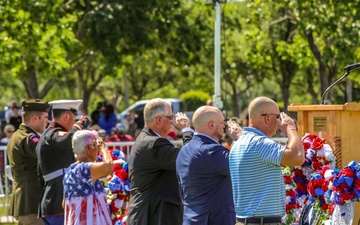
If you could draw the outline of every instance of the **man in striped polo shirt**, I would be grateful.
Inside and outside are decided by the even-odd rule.
[[[276,103],[272,100],[266,97],[258,97],[253,100],[248,107],[249,119],[249,126],[245,127],[242,134],[232,147],[229,158],[230,170],[235,208],[237,220],[237,225],[248,224],[281,224],[281,217],[285,215],[285,189],[281,169],[281,165],[297,166],[302,165],[305,159],[301,138],[297,132],[293,119],[283,112],[281,113]],[[269,138],[275,135],[278,129],[287,135],[289,143],[285,146],[278,144]]]

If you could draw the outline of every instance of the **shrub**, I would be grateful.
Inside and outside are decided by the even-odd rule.
[[[211,97],[208,93],[201,91],[194,90],[190,90],[180,95],[180,99],[181,99],[186,103],[186,107],[188,111],[194,111],[199,107],[205,105],[207,100],[210,99],[211,99]]]

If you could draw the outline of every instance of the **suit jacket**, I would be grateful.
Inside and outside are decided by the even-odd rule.
[[[192,140],[181,149],[176,161],[176,169],[182,192],[182,196],[184,203],[183,225],[203,225],[207,224],[216,225],[234,225],[236,222],[236,218],[233,200],[229,166],[229,150],[210,137],[202,134],[195,134]]]
[[[40,183],[37,177],[37,158],[35,150],[39,140],[39,134],[31,128],[22,123],[19,128],[12,136],[7,146],[7,153],[11,167],[11,171],[15,182],[14,183],[10,204],[10,215],[17,217],[20,216],[24,216],[30,214],[36,214],[42,191]]]
[[[156,133],[147,127],[144,127],[142,131],[136,140],[130,154],[129,167],[129,174],[131,185],[131,193],[127,224],[136,225],[181,225],[182,221],[182,203],[179,192],[179,188],[176,176],[175,167],[175,161],[180,149],[173,146],[173,144],[167,139],[157,136]],[[184,143],[188,142],[192,136],[192,132],[183,132],[183,137]]]

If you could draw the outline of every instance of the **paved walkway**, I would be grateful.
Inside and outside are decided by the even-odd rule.
[[[1,215],[0,218],[0,224],[10,224],[8,225],[12,224],[15,224],[16,222],[13,218],[12,216],[5,216]]]

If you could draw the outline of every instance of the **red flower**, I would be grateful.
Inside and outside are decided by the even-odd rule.
[[[350,200],[354,198],[355,196],[354,192],[353,191],[352,189],[350,192],[351,193],[348,193],[344,191],[342,194],[344,200]]]
[[[314,150],[318,150],[322,149],[325,142],[325,140],[319,137],[316,137],[313,141],[313,148]]]
[[[360,190],[360,179],[355,179],[354,181],[354,185],[356,189],[356,190]]]
[[[116,163],[115,162],[113,172],[115,172],[117,170],[121,169],[122,167],[120,164]]]
[[[297,208],[299,208],[299,204],[295,203],[293,204],[287,204],[286,207],[286,213],[289,213],[292,209]]]
[[[295,191],[291,189],[292,190],[286,190],[286,196],[295,197],[296,197],[296,192]]]
[[[321,207],[325,212],[329,207],[329,205],[325,203],[324,202],[321,206]]]
[[[322,177],[324,177],[326,171],[330,169],[330,167],[328,166],[323,166],[319,172]]]
[[[329,182],[327,180],[323,179],[322,188],[322,189],[325,193],[329,188],[328,185],[329,187]]]
[[[121,194],[121,196],[119,193],[118,198],[118,199],[123,200],[125,199],[125,195]]]
[[[285,183],[287,183],[287,184],[292,182],[293,181],[291,177],[287,175],[284,175],[283,178]]]
[[[345,168],[341,170],[339,174],[339,176],[340,178],[342,174],[343,175],[347,177],[354,177],[354,173],[351,168]]]
[[[292,172],[293,172],[295,177],[304,178],[306,177],[301,169],[294,168]]]
[[[116,176],[120,178],[123,182],[126,180],[128,180],[128,173],[122,168],[118,170],[117,170],[114,172]]]
[[[296,190],[301,191],[306,191],[307,189],[307,183],[296,183]]]
[[[322,163],[318,161],[315,162],[314,163],[313,161],[312,166],[315,171],[320,169],[322,165]]]
[[[335,207],[337,205],[335,203],[331,202],[329,205],[329,215],[332,215]]]
[[[316,197],[314,183],[313,185],[313,180],[309,180],[311,181],[308,183],[307,189],[310,195],[314,197]]]
[[[308,142],[303,142],[303,146],[305,150],[309,149],[311,146],[312,145]]]
[[[119,210],[119,208],[115,207],[115,202],[113,201],[112,200],[111,205],[112,213],[117,214]]]

